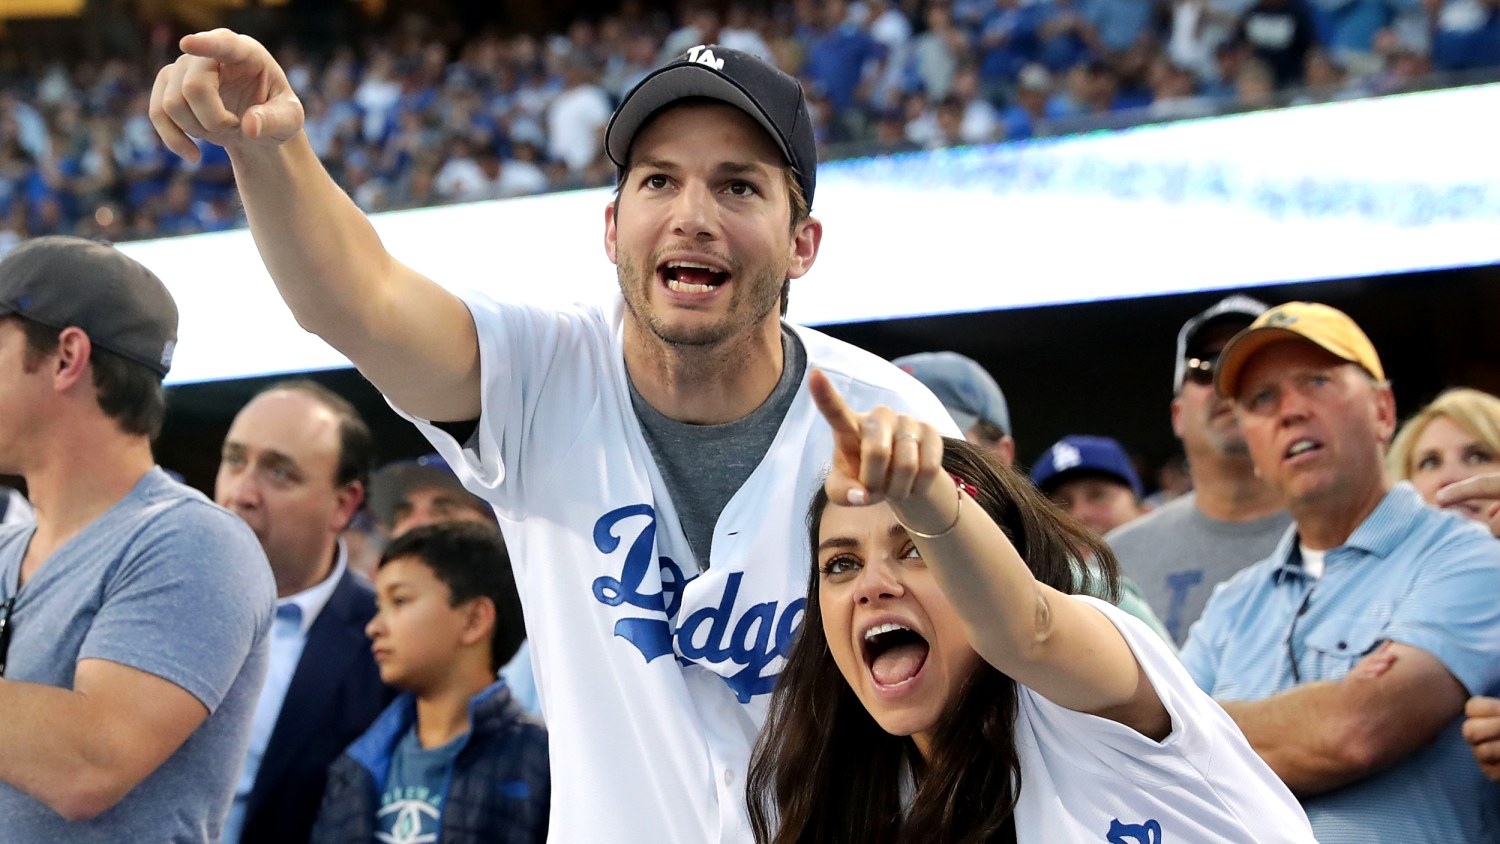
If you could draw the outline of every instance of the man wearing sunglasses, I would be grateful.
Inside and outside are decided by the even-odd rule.
[[[0,839],[9,842],[217,842],[246,744],[256,697],[264,676],[274,587],[261,547],[244,523],[155,466],[150,444],[165,416],[164,378],[176,343],[177,309],[169,293],[152,272],[111,247],[76,238],[46,237],[24,242],[0,262],[0,472],[23,476],[36,508],[36,524],[0,526]]]
[[[1276,491],[1255,475],[1248,449],[1229,401],[1216,393],[1212,378],[1214,361],[1230,338],[1267,310],[1265,304],[1240,294],[1223,299],[1186,322],[1178,333],[1171,413],[1172,426],[1186,453],[1194,490],[1106,535],[1124,573],[1136,582],[1178,646],[1185,642],[1190,626],[1197,620],[1214,587],[1246,566],[1269,555],[1291,522]]]

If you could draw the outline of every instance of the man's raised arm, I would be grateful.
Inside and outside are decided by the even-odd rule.
[[[279,291],[299,323],[346,355],[377,387],[408,413],[438,421],[468,420],[480,416],[478,339],[468,310],[457,297],[392,257],[384,248],[370,222],[324,170],[303,130],[304,110],[280,66],[257,40],[220,28],[182,38],[183,56],[159,72],[151,95],[150,118],[168,148],[190,161],[200,157],[193,137],[223,146],[228,151],[256,245]]]

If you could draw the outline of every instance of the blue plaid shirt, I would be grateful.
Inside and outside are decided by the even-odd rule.
[[[1388,639],[1422,649],[1442,662],[1471,694],[1493,694],[1500,689],[1500,544],[1474,523],[1426,506],[1409,483],[1394,487],[1344,544],[1327,552],[1322,579],[1311,578],[1302,570],[1294,525],[1271,555],[1218,586],[1180,654],[1197,684],[1219,700],[1260,700],[1294,687],[1293,659],[1302,682],[1341,679],[1359,659]],[[1441,844],[1500,842],[1500,788],[1482,776],[1460,734],[1460,716],[1430,745],[1388,769],[1333,792],[1303,800],[1315,834],[1322,844],[1382,841]]]
[[[550,806],[550,775],[546,729],[515,702],[503,680],[477,694],[470,704],[470,733],[456,757],[445,788],[439,840],[445,844],[542,844],[546,841]],[[397,698],[366,732],[330,767],[327,788],[310,840],[314,844],[368,844],[376,840],[376,816],[395,747],[416,721],[415,697],[408,693]]]

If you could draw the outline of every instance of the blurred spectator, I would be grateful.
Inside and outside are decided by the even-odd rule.
[[[836,120],[844,113],[856,107],[865,107],[869,102],[870,80],[877,79],[882,75],[883,49],[869,34],[847,18],[847,4],[841,0],[829,0],[821,5],[821,21],[809,28],[804,37],[806,57],[801,74],[811,88],[826,98],[835,113],[831,117]]]
[[[1037,60],[1053,72],[1062,72],[1103,54],[1097,33],[1092,25],[1079,9],[1076,0],[1051,0],[1050,3],[1041,4],[1037,29],[1038,37]]]
[[[1303,91],[1292,100],[1294,104],[1314,102],[1326,102],[1352,98],[1361,94],[1358,88],[1351,85],[1346,68],[1324,49],[1316,48],[1308,52],[1305,66]]]
[[[1153,4],[1139,0],[1087,0],[1082,6],[1082,14],[1097,35],[1099,45],[1106,52],[1122,52],[1132,47],[1142,38],[1148,36],[1153,14]]]
[[[1248,65],[1256,62],[1248,44],[1236,38],[1232,38],[1219,44],[1214,51],[1214,69],[1211,77],[1202,80],[1201,91],[1207,96],[1219,101],[1233,101],[1237,99],[1237,81],[1241,71]]]
[[[911,56],[910,83],[918,87],[932,100],[940,100],[949,94],[960,62],[970,51],[967,35],[953,23],[951,9],[943,3],[933,3],[928,8],[926,16],[926,30],[914,39]]]
[[[1445,71],[1460,71],[1500,65],[1500,0],[1422,0],[1430,16],[1432,30],[1431,57],[1434,68]]]
[[[1341,66],[1358,68],[1362,74],[1379,70],[1380,62],[1375,52],[1375,36],[1395,20],[1395,3],[1390,0],[1311,0],[1309,7],[1320,35],[1319,42]]]
[[[1148,506],[1154,511],[1165,504],[1179,499],[1193,492],[1194,486],[1186,455],[1180,452],[1165,460],[1158,468],[1155,475],[1157,490],[1145,498]]]
[[[887,0],[871,0],[851,4],[849,18],[866,29],[870,36],[879,46],[883,55],[881,71],[873,81],[871,102],[877,109],[886,110],[897,105],[904,81],[903,74],[909,63],[913,34],[911,22],[897,6]]]
[[[1196,90],[1196,81],[1192,73],[1185,68],[1163,61],[1154,65],[1151,76],[1151,100],[1147,113],[1154,118],[1177,118],[1203,116],[1214,112],[1215,105],[1212,99],[1198,96]]]
[[[1113,70],[1103,62],[1091,62],[1075,66],[1069,72],[1065,89],[1055,94],[1050,100],[1047,107],[1047,117],[1055,120],[1107,113],[1115,109],[1118,91],[1118,80]]]
[[[603,130],[614,108],[602,87],[598,86],[596,70],[581,59],[573,59],[566,63],[564,90],[555,97],[547,109],[548,152],[551,157],[561,162],[574,174],[581,174],[600,160],[603,149]]]
[[[1052,96],[1053,87],[1052,78],[1045,68],[1038,64],[1030,64],[1023,68],[1019,74],[1014,101],[1002,114],[1003,136],[1009,140],[1022,140],[1032,137],[1038,124],[1047,117],[1047,108]]]
[[[1076,519],[1102,535],[1139,517],[1146,512],[1141,500],[1143,489],[1137,473],[1122,446],[1114,439],[1100,436],[1070,435],[1053,444],[1031,469],[1031,477],[1036,486]]]
[[[734,19],[729,26],[722,26],[719,12],[711,3],[699,3],[690,7],[683,15],[684,24],[665,39],[653,66],[666,63],[696,45],[717,45],[739,50],[769,60],[773,58],[772,50],[762,37],[750,26],[748,10],[741,4],[734,9]]]
[[[1038,24],[1042,8],[1040,3],[1023,4],[1021,0],[995,0],[983,21],[977,44],[980,56],[980,74],[988,90],[1004,90],[1013,83],[1028,64],[1036,59],[1038,48]]]
[[[373,474],[370,485],[369,507],[377,522],[393,539],[416,527],[451,521],[476,521],[494,524],[496,520],[493,509],[482,499],[467,491],[439,455],[430,454],[417,459],[387,464]]]
[[[1274,105],[1275,81],[1274,74],[1266,64],[1257,60],[1253,60],[1243,65],[1235,79],[1235,107],[1246,110],[1268,108]]]
[[[1207,82],[1219,78],[1216,54],[1219,47],[1230,40],[1238,26],[1238,17],[1234,12],[1208,0],[1173,0],[1170,7],[1166,48],[1172,62],[1191,71],[1200,79]]]
[[[1304,0],[1259,0],[1244,13],[1238,35],[1270,69],[1276,86],[1294,85],[1300,82],[1307,51],[1317,43],[1316,27]]]
[[[1291,522],[1276,491],[1257,476],[1231,403],[1217,394],[1212,381],[1212,367],[1229,340],[1267,309],[1263,303],[1238,294],[1221,300],[1184,323],[1177,337],[1170,424],[1186,453],[1193,491],[1106,535],[1119,560],[1121,571],[1139,583],[1145,597],[1164,622],[1173,640],[1181,645],[1217,585],[1271,553]]]
[[[976,361],[954,351],[916,353],[895,359],[891,362],[917,379],[938,398],[970,443],[987,448],[1003,465],[1014,465],[1015,443],[1011,433],[1011,424],[1008,405],[1002,391],[991,375]]]
[[[976,67],[970,64],[960,67],[954,78],[952,97],[959,107],[959,123],[956,143],[969,144],[985,144],[994,142],[1004,137],[998,109],[982,95],[979,75]]]

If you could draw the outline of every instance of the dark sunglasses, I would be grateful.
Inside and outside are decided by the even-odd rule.
[[[1185,362],[1184,379],[1200,386],[1212,386],[1214,382],[1214,369],[1219,356],[1215,354],[1204,358],[1188,358]]]
[[[7,660],[8,651],[13,625],[11,618],[16,598],[12,596],[0,605],[0,677],[4,676]]]

